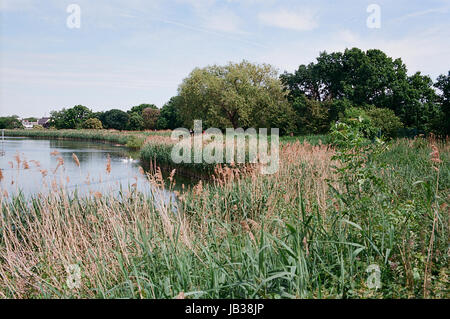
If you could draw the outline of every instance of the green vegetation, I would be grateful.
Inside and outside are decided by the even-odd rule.
[[[223,129],[230,127],[235,128],[243,128],[278,127],[284,133],[291,132],[293,127],[292,120],[294,114],[285,96],[281,82],[275,69],[269,65],[257,65],[244,61],[238,64],[230,63],[225,66],[212,66],[201,69],[196,69],[184,80],[179,89],[180,96],[183,100],[180,111],[184,120],[184,124],[189,128],[193,128],[193,120],[200,119],[205,122],[205,126]]]
[[[97,118],[105,129],[140,131],[174,129],[180,127],[192,128],[194,119],[202,119],[206,127],[228,128],[246,128],[278,127],[282,135],[304,135],[327,134],[336,121],[347,117],[352,108],[362,109],[370,119],[372,129],[387,138],[394,138],[398,136],[414,136],[431,133],[443,137],[450,133],[449,121],[450,111],[450,74],[439,76],[435,83],[430,77],[417,72],[409,77],[407,68],[400,58],[394,59],[377,49],[364,51],[354,47],[343,52],[321,53],[314,64],[300,65],[297,71],[279,75],[275,68],[266,64],[255,64],[245,61],[220,66],[216,65],[194,69],[179,86],[178,95],[173,97],[160,109],[153,104],[141,104],[130,108],[127,112],[115,108],[104,112],[93,112],[87,107],[80,105],[52,112],[51,126],[58,129],[73,129],[86,128],[83,123],[92,118]],[[15,118],[0,118],[0,126],[11,129],[22,127]]]
[[[121,144],[140,151],[142,163],[151,165],[154,170],[147,176],[152,187],[152,195],[140,194],[132,187],[118,198],[99,193],[83,198],[61,190],[29,199],[0,192],[0,297],[151,298],[392,298],[448,298],[449,250],[450,159],[449,130],[450,73],[439,77],[436,83],[419,72],[409,77],[401,59],[392,59],[378,49],[365,51],[355,48],[329,54],[322,52],[315,63],[301,65],[295,73],[280,75],[269,65],[244,62],[195,69],[180,85],[178,94],[160,109],[150,103],[134,106],[127,112],[116,109],[95,113],[81,105],[53,112],[51,125],[59,130],[22,130],[18,117],[0,118],[0,128],[10,128],[4,134],[14,136],[95,140]],[[171,154],[174,143],[169,137],[171,132],[152,131],[158,129],[192,128],[195,119],[204,120],[204,127],[241,128],[279,127],[281,131],[280,169],[273,175],[261,175],[258,165],[172,164]],[[195,187],[182,187],[182,194],[174,191],[174,175],[184,171],[203,176]],[[77,264],[82,272],[80,288],[68,288],[66,266]],[[373,288],[370,272],[379,268],[379,285]],[[175,201],[160,201],[169,191],[176,195]],[[165,180],[159,167],[174,169]],[[397,139],[407,132],[415,139]]]
[[[450,149],[448,143],[422,139],[393,141],[387,144],[369,143],[360,132],[344,124],[332,128],[333,141],[340,146],[336,148],[297,142],[284,144],[281,153],[281,168],[275,175],[260,175],[257,170],[222,168],[213,183],[201,183],[179,195],[177,203],[156,204],[161,193],[171,189],[171,185],[165,184],[160,174],[149,175],[150,182],[155,188],[152,196],[147,197],[130,189],[130,194],[117,199],[96,193],[88,199],[57,192],[28,201],[21,197],[7,199],[0,195],[2,233],[0,237],[0,293],[3,297],[148,298],[173,298],[177,296],[188,298],[448,298],[448,247],[449,225],[448,215],[450,176]],[[82,271],[80,289],[70,289],[67,285],[66,266],[76,263]],[[379,267],[381,287],[377,289],[369,287],[367,268],[372,265]]]
[[[0,129],[21,129],[24,127],[18,118],[18,116],[11,116],[9,117],[0,117]]]
[[[96,118],[90,118],[83,122],[82,127],[84,129],[88,129],[99,130],[103,129],[103,126],[101,121]]]

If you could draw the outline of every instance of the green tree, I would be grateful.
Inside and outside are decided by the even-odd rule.
[[[168,129],[175,130],[173,129],[179,128],[183,126],[183,121],[180,114],[181,105],[183,102],[183,98],[179,96],[173,96],[162,108],[158,120],[157,125],[157,129],[163,130]]]
[[[372,105],[378,108],[387,108],[393,110],[406,126],[413,126],[420,129],[430,130],[432,120],[439,112],[439,108],[436,103],[436,95],[432,87],[431,79],[418,73],[408,78],[407,69],[401,59],[393,59],[381,51],[376,49],[365,51],[355,48],[340,52],[330,53],[322,52],[315,63],[300,66],[294,74],[286,73],[280,77],[289,95],[290,102],[301,96],[305,96],[309,99],[321,102],[331,101],[330,118],[334,119],[338,114],[346,111],[341,107],[358,106],[366,108]],[[346,103],[335,103],[342,100]]]
[[[307,98],[307,97],[303,95],[296,98],[295,99],[292,104],[293,108],[296,113],[296,125],[298,130],[297,133],[304,134],[320,134],[328,132],[330,128],[330,103],[321,102]]]
[[[71,129],[80,128],[84,121],[91,117],[92,111],[86,107],[81,105],[78,105],[68,109],[63,108],[61,111],[51,111],[51,125],[58,129]]]
[[[440,75],[437,80],[435,86],[440,92],[439,97],[439,101],[441,108],[441,114],[439,118],[436,126],[440,128],[440,133],[446,135],[450,135],[450,70],[447,75]]]
[[[231,127],[235,128],[262,127],[278,127],[285,132],[293,130],[292,116],[294,112],[288,102],[277,72],[272,66],[266,64],[258,65],[244,61],[240,63],[230,63],[225,66],[210,66],[193,70],[189,77],[184,80],[179,89],[179,94],[183,100],[180,104],[180,114],[186,126],[192,127],[194,119],[202,119],[205,126],[223,128]]]
[[[102,123],[99,119],[95,118],[90,118],[83,122],[82,127],[82,128],[87,129],[91,129],[98,130],[103,129],[103,127]]]
[[[367,111],[367,115],[370,117],[372,125],[379,130],[384,137],[389,138],[393,138],[397,137],[399,131],[403,126],[402,122],[401,122],[400,118],[395,115],[394,111],[384,108],[378,108],[372,107]]]
[[[140,114],[136,113],[131,113],[128,120],[127,129],[129,130],[133,130],[138,131],[143,129],[144,127],[144,120],[142,116]]]
[[[21,122],[18,118],[17,116],[10,116],[8,117],[0,117],[0,129],[19,129],[23,128],[23,126]]]
[[[124,130],[127,128],[128,121],[129,119],[129,115],[125,112],[121,110],[117,109],[113,109],[104,113],[102,122],[105,128],[109,129]]]
[[[143,110],[143,116],[142,114],[143,120],[143,124],[144,128],[148,130],[152,130],[156,129],[157,125],[157,123],[160,113],[160,109],[147,108]]]
[[[136,113],[140,115],[142,115],[144,109],[148,108],[157,109],[158,109],[156,105],[152,104],[140,104],[140,105],[132,107],[127,113],[131,115],[131,114]]]

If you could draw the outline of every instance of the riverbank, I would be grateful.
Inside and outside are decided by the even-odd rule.
[[[448,298],[448,239],[449,229],[450,147],[447,143],[417,139],[392,141],[381,152],[365,154],[363,150],[357,155],[367,159],[358,171],[335,169],[345,165],[344,157],[330,147],[296,142],[283,145],[280,154],[280,170],[274,175],[260,175],[257,170],[243,172],[237,168],[223,168],[213,183],[199,183],[192,189],[178,195],[178,202],[156,205],[152,197],[133,192],[123,201],[100,195],[90,199],[68,198],[66,194],[59,192],[27,202],[19,198],[7,202],[0,198],[3,213],[0,217],[0,296],[6,298],[152,298],[254,298]],[[159,192],[172,188],[157,172],[148,178]],[[68,266],[79,269],[79,280],[69,286]],[[174,204],[179,212],[173,215]],[[352,179],[361,181],[347,184]]]

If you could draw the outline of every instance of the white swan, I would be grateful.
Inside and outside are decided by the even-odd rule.
[[[137,161],[135,160],[131,157],[126,158],[122,159],[122,162],[125,163],[132,163]]]

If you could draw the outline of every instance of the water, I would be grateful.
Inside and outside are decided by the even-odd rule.
[[[0,183],[0,191],[7,192],[9,196],[16,195],[21,192],[26,196],[33,196],[40,193],[45,194],[59,188],[63,188],[69,193],[77,193],[84,196],[91,196],[99,193],[118,196],[121,189],[126,193],[134,189],[142,193],[151,194],[153,189],[145,176],[139,171],[140,163],[136,154],[131,153],[124,147],[98,142],[66,140],[51,140],[14,137],[5,137],[0,148],[0,169],[2,169],[3,179]],[[172,200],[173,192],[164,191],[161,196],[164,201]],[[77,155],[80,164],[79,168],[71,154]],[[110,159],[110,173],[107,172],[108,155]],[[58,166],[62,157],[64,164]]]

